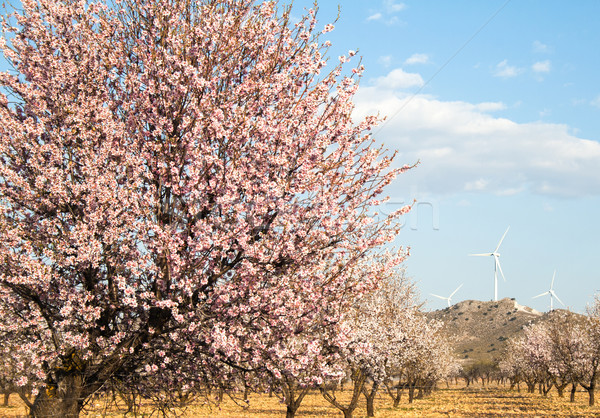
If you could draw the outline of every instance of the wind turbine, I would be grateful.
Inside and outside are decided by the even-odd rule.
[[[550,295],[550,311],[554,310],[553,309],[553,299],[556,298],[564,307],[565,305],[564,304],[559,298],[556,294],[553,289],[553,285],[555,278],[556,270],[555,270],[552,278],[551,285],[549,290],[545,292],[533,297],[533,298],[537,298],[546,295]]]
[[[440,296],[435,294],[431,294],[432,296],[445,300],[447,300],[448,306],[449,308],[451,305],[451,299],[454,294],[464,285],[462,284],[447,297]]]
[[[499,260],[500,253],[498,253],[499,248],[505,237],[510,227],[509,226],[502,237],[494,251],[490,253],[470,254],[472,256],[493,256],[495,261],[494,274],[494,301],[498,300],[497,284],[498,280],[497,273],[499,270],[505,282],[506,281],[505,277],[501,268]]]

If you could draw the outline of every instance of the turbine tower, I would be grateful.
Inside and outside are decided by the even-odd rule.
[[[564,307],[565,305],[559,298],[556,294],[553,289],[553,285],[555,278],[556,270],[555,270],[552,278],[551,285],[549,290],[545,292],[533,297],[533,298],[537,298],[546,295],[550,295],[550,311],[554,310],[553,309],[553,299],[556,298]]]
[[[447,297],[440,296],[435,294],[430,294],[433,296],[439,298],[443,300],[447,300],[448,306],[449,308],[451,305],[451,299],[456,292],[464,285],[462,284]]]
[[[506,281],[505,277],[501,268],[499,260],[500,253],[498,253],[499,248],[505,237],[510,227],[509,226],[503,235],[497,246],[493,252],[489,253],[473,254],[469,254],[472,256],[493,256],[495,261],[494,272],[494,301],[498,301],[497,281],[498,283],[498,272],[499,270],[505,282]]]

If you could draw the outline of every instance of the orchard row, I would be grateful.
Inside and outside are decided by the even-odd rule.
[[[537,386],[545,394],[555,387],[561,397],[568,386],[571,391],[571,401],[573,401],[578,386],[583,387],[589,393],[589,405],[593,406],[595,402],[594,396],[600,372],[600,300],[597,296],[593,305],[586,316],[574,314],[567,311],[552,311],[549,320],[525,327],[523,336],[510,341],[505,355],[499,364],[500,371],[510,380],[512,388],[520,382],[524,382],[531,393]]]

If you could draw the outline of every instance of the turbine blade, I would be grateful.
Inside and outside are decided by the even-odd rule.
[[[483,253],[479,254],[469,254],[469,256],[492,256],[495,254],[491,253]]]
[[[499,257],[495,255],[494,257],[495,259],[496,264],[502,276],[504,281],[506,282],[506,280],[504,275],[499,261]]]
[[[446,300],[449,298],[441,296],[434,294],[430,294],[430,295],[441,299]]]
[[[564,306],[566,306],[560,299],[553,290],[552,292],[551,290],[551,293],[554,297],[555,298]]]
[[[494,251],[495,254],[497,252],[505,237],[510,227],[511,226],[509,226],[503,235],[496,248]]]
[[[457,289],[450,294],[449,298],[451,298],[463,285],[462,283]]]
[[[551,293],[547,291],[545,292],[533,297],[533,298],[537,298],[542,296],[550,294]]]
[[[554,270],[554,273],[552,278],[551,285],[550,289],[553,289],[553,286],[555,278],[556,270]]]

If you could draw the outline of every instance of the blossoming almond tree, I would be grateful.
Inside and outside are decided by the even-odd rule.
[[[21,9],[4,17],[2,50],[12,69],[0,75],[0,334],[1,344],[15,346],[20,385],[32,383],[40,390],[30,412],[35,416],[78,416],[87,398],[114,377],[138,385],[147,377],[171,377],[164,385],[217,380],[232,366],[249,370],[273,367],[270,358],[285,359],[289,345],[269,347],[271,341],[281,341],[319,325],[334,331],[345,305],[376,282],[380,273],[403,261],[402,251],[358,281],[352,277],[352,266],[363,262],[399,232],[395,220],[403,211],[384,218],[372,217],[383,189],[401,170],[390,169],[393,156],[374,146],[369,131],[378,120],[372,116],[355,124],[351,116],[360,67],[343,77],[342,66],[354,53],[348,53],[326,73],[326,42],[321,39],[331,26],[319,31],[314,10],[293,26],[287,8],[280,8],[275,1],[258,4],[249,0],[115,0],[108,4],[99,0],[23,0]]]
[[[405,277],[405,272],[401,271],[391,275],[376,291],[362,299],[357,306],[358,314],[355,319],[355,341],[369,342],[371,347],[368,356],[362,356],[361,367],[366,378],[362,391],[366,401],[367,416],[375,416],[374,401],[379,390],[391,376],[390,372],[398,361],[398,348],[404,345],[411,336],[409,330],[413,325],[420,306],[415,284]]]
[[[451,378],[457,375],[460,367],[454,357],[449,339],[443,332],[443,322],[426,318],[423,314],[417,313],[406,331],[407,337],[401,345],[395,349],[393,367],[390,377],[394,371],[398,379],[408,390],[408,402],[412,403],[416,396],[429,395],[438,381]],[[414,394],[417,388],[419,393]]]
[[[546,396],[548,392],[552,389],[554,383],[552,378],[553,376],[551,372],[556,359],[553,353],[552,341],[549,334],[547,324],[534,324],[524,328],[525,342],[523,346],[526,361],[530,364],[534,374],[534,380],[538,383],[540,392]]]
[[[417,310],[417,297],[414,284],[404,277],[404,271],[388,271],[386,277],[380,283],[378,288],[356,302],[346,316],[345,324],[351,331],[349,344],[345,347],[341,347],[339,361],[343,364],[352,383],[352,395],[350,401],[345,403],[336,397],[335,391],[328,385],[322,385],[320,389],[324,398],[343,413],[345,417],[352,417],[363,393],[367,402],[367,416],[374,416],[374,399],[380,386],[386,379],[387,366],[394,361],[395,350],[407,339],[407,331]]]
[[[268,362],[272,384],[281,390],[282,399],[287,408],[286,417],[291,418],[295,415],[304,397],[310,389],[335,384],[343,378],[348,364],[348,354],[352,353],[353,360],[357,355],[354,351],[357,345],[372,344],[371,333],[376,331],[364,332],[365,326],[355,326],[358,318],[354,317],[357,307],[389,288],[388,277],[396,268],[381,273],[380,266],[389,264],[389,254],[383,254],[379,257],[370,258],[348,267],[352,272],[351,277],[364,285],[371,283],[370,290],[359,298],[346,295],[345,302],[352,301],[352,306],[346,305],[342,311],[344,319],[353,316],[352,321],[346,320],[324,327],[323,323],[330,319],[315,321],[312,327],[284,340],[274,341],[270,344],[268,350],[285,354],[285,356],[270,355]],[[342,306],[332,300],[327,307],[323,307],[321,314],[331,319],[337,315],[329,309],[333,307],[339,311]],[[376,281],[372,280],[373,269],[379,272]],[[387,324],[380,323],[377,330],[385,329]],[[359,386],[356,398],[360,398],[360,388]],[[364,323],[373,323],[365,319]]]
[[[594,303],[589,307],[588,312],[587,320],[585,324],[586,328],[585,337],[586,335],[585,348],[586,358],[585,367],[580,367],[585,370],[581,375],[580,385],[588,391],[589,406],[595,406],[595,392],[597,383],[600,376],[600,297],[597,293],[594,297]]]
[[[585,318],[567,311],[551,311],[551,318],[547,321],[526,328],[528,342],[534,349],[537,344],[538,351],[548,353],[543,355],[547,358],[547,372],[558,392],[559,397],[564,397],[564,389],[570,384],[574,387],[577,385],[577,367],[586,351],[584,348],[587,344],[582,331],[585,327]],[[572,397],[575,393],[572,389]],[[574,403],[574,397],[570,400]]]
[[[510,341],[503,359],[500,363],[501,370],[506,373],[514,383],[523,378],[527,384],[529,392],[533,393],[536,384],[540,384],[540,391],[547,393],[554,384],[557,388],[559,396],[563,396],[563,390],[568,384],[572,384],[571,395],[571,402],[575,401],[575,392],[578,384],[588,391],[589,399],[589,405],[593,406],[595,402],[595,389],[600,369],[600,328],[597,313],[597,302],[589,311],[588,317],[567,312],[557,312],[545,322],[535,324],[527,327],[521,337]]]

